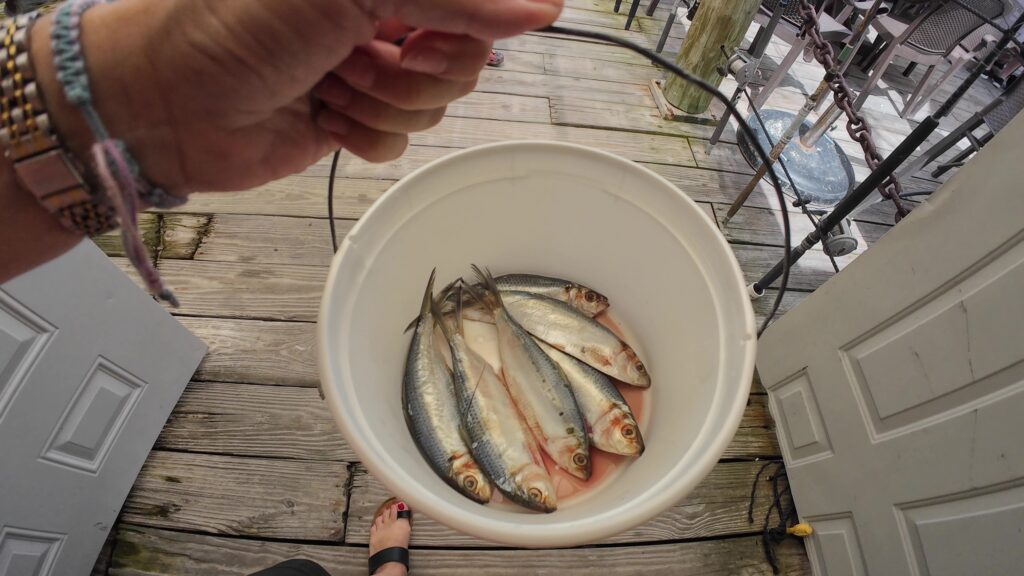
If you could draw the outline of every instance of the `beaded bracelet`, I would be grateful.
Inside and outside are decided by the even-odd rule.
[[[81,15],[92,6],[113,0],[71,0],[58,7],[51,33],[51,40],[57,77],[69,102],[80,110],[96,141],[91,149],[96,171],[121,222],[121,233],[126,255],[153,293],[173,306],[179,306],[176,297],[163,283],[140,238],[137,227],[138,204],[140,199],[154,206],[164,208],[182,205],[186,199],[172,195],[160,188],[152,185],[140,176],[138,165],[127,149],[123,141],[111,137],[94,106],[80,40]]]

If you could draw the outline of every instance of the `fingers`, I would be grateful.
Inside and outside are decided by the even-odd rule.
[[[549,25],[557,19],[562,7],[562,0],[511,0],[491,1],[469,0],[389,0],[375,4],[392,16],[411,26],[456,34],[464,34],[488,40],[508,37]]]
[[[355,51],[334,72],[357,90],[396,107],[408,110],[426,110],[440,107],[470,92],[475,87],[476,73],[469,71],[473,61],[479,56],[475,53],[470,56],[459,56],[445,64],[446,72],[442,74],[426,74],[403,69],[400,64],[401,48],[383,42],[375,41]],[[474,42],[466,38],[467,43]],[[479,43],[475,48],[480,49]]]
[[[475,80],[486,63],[491,47],[491,43],[462,35],[455,35],[423,30],[411,33],[406,40],[401,49],[400,59],[402,68],[411,71],[440,76],[444,78],[460,80]]]
[[[396,159],[402,154],[408,145],[408,136],[404,133],[394,133],[375,130],[364,125],[331,108],[327,107],[319,112],[317,119],[318,125],[329,133],[336,143],[350,152],[370,162],[384,162]]]
[[[434,126],[442,120],[446,107],[423,110],[405,110],[389,104],[352,88],[337,76],[329,75],[318,86],[313,93],[328,106],[371,129],[385,132],[406,133],[425,130]]]

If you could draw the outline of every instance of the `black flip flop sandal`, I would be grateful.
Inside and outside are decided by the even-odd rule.
[[[408,548],[396,546],[383,549],[369,557],[368,562],[369,574],[372,576],[384,565],[395,561],[402,564],[406,567],[407,575],[409,570],[409,552]],[[374,522],[378,518],[385,509],[398,502],[398,498],[390,498],[380,505],[374,517]],[[412,521],[412,511],[408,509],[396,511],[396,517],[407,519],[411,527]]]

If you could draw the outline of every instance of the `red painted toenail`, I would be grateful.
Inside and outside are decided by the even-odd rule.
[[[399,502],[397,506],[397,507],[399,511],[404,511],[406,508],[406,504],[405,506],[404,502]]]

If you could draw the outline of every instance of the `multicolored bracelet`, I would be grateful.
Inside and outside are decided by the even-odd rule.
[[[113,0],[70,0],[57,9],[51,33],[51,40],[57,77],[69,102],[80,110],[96,141],[91,150],[97,175],[121,222],[122,241],[128,258],[152,292],[175,307],[179,305],[174,295],[164,284],[139,236],[137,225],[137,215],[140,199],[156,207],[168,208],[182,204],[187,199],[172,195],[142,179],[137,164],[122,140],[112,138],[94,106],[80,39],[80,26],[83,13],[91,7]]]
[[[84,178],[85,171],[68,152],[52,128],[44,103],[39,93],[29,51],[29,32],[39,13],[33,12],[2,22],[2,46],[0,50],[0,141],[3,145],[5,156],[11,160],[15,175],[21,186],[31,192],[45,209],[56,217],[66,227],[91,236],[117,228],[115,209]]]

